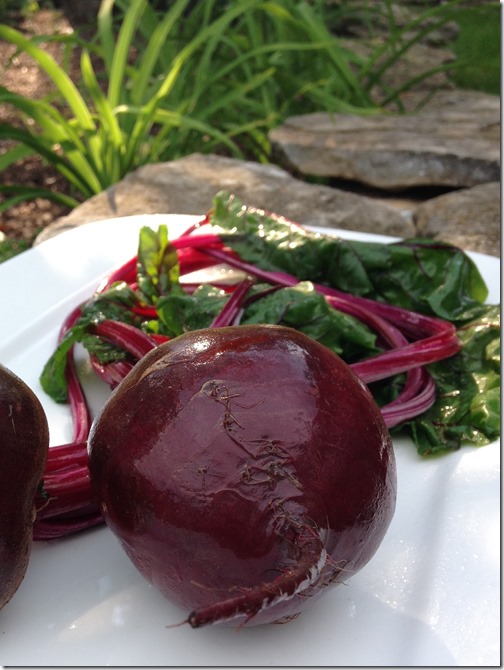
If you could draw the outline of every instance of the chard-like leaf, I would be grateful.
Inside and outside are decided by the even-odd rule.
[[[462,443],[470,443],[476,446],[483,446],[498,438],[500,434],[500,315],[498,307],[489,306],[483,316],[459,329],[458,334],[463,344],[462,350],[455,356],[430,366],[429,370],[434,378],[438,389],[436,403],[424,414],[406,426],[411,432],[420,454],[427,455],[448,450],[458,449]]]
[[[498,307],[486,306],[487,288],[474,262],[461,250],[450,245],[431,240],[416,239],[390,244],[347,241],[327,235],[313,233],[274,215],[246,207],[235,197],[220,192],[215,199],[210,221],[222,240],[249,263],[267,271],[288,273],[300,279],[327,285],[355,296],[362,296],[448,321],[456,325],[463,347],[460,353],[428,367],[436,382],[438,393],[436,402],[428,411],[415,420],[396,428],[410,431],[419,452],[425,455],[458,448],[464,443],[485,444],[497,438],[500,433],[500,369],[496,359],[499,346]],[[373,393],[386,401],[394,398],[399,388],[397,381],[373,387]]]
[[[191,330],[209,327],[213,320],[223,307],[229,297],[223,290],[207,285],[200,285],[193,294],[189,295],[178,293],[168,295],[159,299],[156,306],[159,317],[158,333],[174,337]],[[150,324],[151,330],[154,324]]]
[[[267,270],[288,272],[302,281],[306,280],[327,285],[355,295],[370,298],[458,323],[477,318],[482,312],[482,304],[487,294],[486,286],[475,264],[469,256],[456,247],[432,240],[416,239],[393,244],[353,241],[300,229],[297,225],[244,206],[236,197],[221,192],[215,199],[210,221],[223,240],[245,260]]]
[[[177,252],[168,239],[168,230],[166,225],[160,225],[157,232],[146,226],[141,228],[139,240],[137,274],[138,272],[138,292],[142,300],[147,304],[155,305],[159,298],[172,292],[176,293],[181,291],[179,284],[179,268]]]
[[[119,282],[106,291],[95,295],[83,306],[81,315],[77,321],[65,334],[44,367],[40,377],[40,381],[44,391],[58,403],[67,403],[67,386],[66,377],[67,355],[73,345],[77,343],[82,343],[90,354],[95,355],[101,364],[126,358],[126,353],[114,345],[90,333],[90,326],[106,319],[120,321],[141,327],[142,319],[130,310],[137,302],[137,298],[133,290],[123,282]]]
[[[311,282],[303,282],[294,287],[280,289],[252,302],[247,308],[241,322],[245,324],[257,324],[266,323],[286,326],[297,329],[328,347],[349,362],[378,352],[376,345],[376,336],[363,324],[353,317],[331,308],[323,296],[316,292]],[[252,295],[265,288],[259,286],[252,291]]]
[[[106,319],[120,321],[133,325],[139,326],[141,322],[141,317],[135,315],[132,309],[138,302],[136,294],[130,286],[124,282],[116,282],[107,290],[96,294],[82,307],[82,314],[78,322],[86,326]]]
[[[85,330],[83,326],[75,326],[69,329],[45,365],[40,376],[40,383],[45,392],[57,403],[67,403],[67,390],[68,390],[66,378],[67,356],[70,350],[75,343],[81,340]]]

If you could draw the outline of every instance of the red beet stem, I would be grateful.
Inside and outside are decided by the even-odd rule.
[[[151,337],[134,326],[122,322],[111,320],[104,320],[94,325],[92,329],[94,333],[120,347],[124,349],[138,359],[141,358],[158,345]]]
[[[73,345],[67,354],[67,363],[65,373],[68,391],[68,400],[73,420],[74,429],[73,440],[76,444],[86,440],[90,430],[91,420],[89,409],[82,387],[78,378],[73,352]]]
[[[112,286],[115,282],[122,281],[130,282],[136,280],[137,257],[134,256],[121,266],[108,274],[98,286],[95,293],[100,293],[105,291]]]
[[[43,485],[43,495],[37,498],[37,522],[43,519],[57,516],[78,510],[93,502],[94,498],[87,464],[55,472],[44,474]]]
[[[108,385],[113,389],[119,384],[126,375],[133,367],[134,363],[125,360],[113,361],[107,364],[100,364],[95,355],[90,355],[90,361],[93,369],[98,376]]]
[[[247,278],[238,283],[220,312],[211,323],[209,327],[213,328],[227,326],[235,324],[242,309],[245,297],[251,287],[254,283],[253,279]]]
[[[436,396],[436,388],[434,380],[428,372],[422,368],[418,368],[408,372],[408,380],[402,392],[395,400],[380,409],[386,424],[389,429],[421,414],[431,407],[435,400]],[[413,382],[409,382],[413,377]]]
[[[49,448],[45,471],[47,475],[59,470],[61,471],[69,468],[74,468],[88,464],[87,445],[87,437],[81,442],[72,442]]]
[[[33,530],[33,541],[45,541],[64,537],[97,525],[103,524],[103,518],[100,512],[95,511],[91,511],[84,516],[80,515],[74,518],[60,519],[45,519],[35,524]]]

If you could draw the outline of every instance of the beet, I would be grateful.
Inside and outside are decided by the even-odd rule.
[[[191,611],[187,621],[194,627],[210,623],[255,624],[288,620],[318,598],[330,584],[346,581],[369,561],[381,543],[394,512],[396,491],[395,461],[390,438],[380,412],[367,388],[344,362],[330,350],[297,331],[282,327],[261,325],[215,328],[188,332],[149,352],[117,387],[93,424],[89,440],[90,474],[105,519],[138,570],[168,598]]]
[[[49,435],[47,419],[39,400],[25,382],[4,366],[0,365],[0,609],[10,601],[24,579],[30,557],[32,544],[32,533],[36,512],[34,505],[35,494],[42,478],[49,447]]]

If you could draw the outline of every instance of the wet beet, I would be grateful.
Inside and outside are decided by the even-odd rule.
[[[241,326],[193,331],[158,347],[142,359],[114,392],[92,427],[89,443],[91,476],[106,520],[141,573],[172,600],[191,611],[188,622],[195,627],[209,623],[256,624],[288,619],[321,596],[328,586],[346,580],[367,563],[380,545],[394,512],[396,484],[395,462],[390,439],[381,414],[368,390],[344,362],[326,348],[294,330],[273,326]]]
[[[34,497],[43,474],[49,446],[49,436],[47,420],[39,400],[30,388],[17,376],[11,371],[0,365],[0,609],[8,603],[19,587],[25,575],[31,553],[33,524],[35,519]]]

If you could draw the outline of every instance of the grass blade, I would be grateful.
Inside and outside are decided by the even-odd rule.
[[[43,132],[44,137],[55,144],[68,140],[75,144],[76,148],[82,152],[85,152],[85,146],[78,134],[72,127],[55,106],[50,105],[43,100],[34,100],[10,91],[0,86],[0,101],[11,105],[33,120],[40,128]]]
[[[102,0],[97,17],[97,30],[101,51],[101,55],[105,64],[107,72],[111,72],[115,48],[115,41],[113,27],[113,19],[112,15],[114,4],[114,0]]]
[[[172,128],[176,128],[180,131],[186,131],[195,130],[202,136],[208,135],[216,141],[220,142],[230,150],[232,154],[236,156],[240,155],[240,151],[236,144],[232,141],[226,133],[221,131],[211,124],[207,124],[195,118],[187,117],[177,113],[162,109],[158,109],[155,116],[155,120],[163,125],[163,131],[156,137],[156,141],[160,144],[164,141],[165,149],[158,149],[157,155],[161,156],[166,149],[166,142],[167,132]]]
[[[19,142],[31,148],[60,171],[71,184],[88,197],[94,194],[91,186],[85,180],[82,175],[67,158],[56,153],[47,143],[25,131],[3,123],[0,126],[0,139],[7,139]]]
[[[4,211],[16,204],[37,198],[42,198],[47,199],[72,209],[80,204],[77,200],[66,194],[51,191],[50,189],[35,187],[12,185],[0,185],[0,193],[8,195],[0,204],[0,212]],[[14,195],[9,196],[10,193]]]
[[[350,68],[346,56],[346,50],[339,46],[337,38],[330,33],[325,26],[322,21],[318,20],[306,2],[300,3],[298,11],[305,27],[307,33],[313,41],[321,43],[329,43],[324,55],[327,59],[331,61],[335,69],[335,73],[344,87],[342,90],[343,95],[348,100],[353,100],[355,104],[362,104],[367,107],[370,103],[370,100]]]
[[[74,165],[76,172],[81,178],[80,183],[85,183],[92,189],[90,193],[95,193],[102,189],[98,177],[100,173],[100,164],[93,161],[93,155],[85,141],[85,136],[80,126],[71,120],[65,119],[55,107],[48,104],[41,100],[31,100],[0,87],[0,101],[10,104],[34,121],[40,130],[37,135],[37,129],[24,131],[8,124],[4,124],[2,131],[5,137],[8,133],[7,127],[12,129],[12,137],[23,143],[26,147],[31,147],[30,152],[37,151],[37,146],[45,146],[49,152],[43,155],[47,161],[53,164],[57,163],[56,167],[61,164],[59,154],[55,151],[55,147],[60,146],[65,152],[65,157],[68,165]],[[88,142],[96,142],[100,139],[96,133],[91,133]],[[100,152],[97,147],[94,153],[100,158]],[[8,159],[12,164],[12,154]],[[37,139],[40,144],[36,145]],[[85,193],[88,193],[87,187]]]
[[[123,154],[124,138],[118,119],[108,99],[101,89],[95,74],[88,51],[84,50],[81,55],[81,69],[84,83],[94,104],[99,117],[102,131],[94,145],[95,159],[99,164],[103,173],[103,162],[108,164],[107,174],[109,174],[108,181],[112,183],[120,179],[123,175],[121,168],[121,158]],[[105,146],[100,138],[103,134],[106,138],[108,149],[105,151]]]
[[[34,150],[26,145],[22,144],[19,144],[14,147],[6,151],[2,154],[0,154],[0,172],[21,160],[29,156],[36,154]]]
[[[49,53],[45,52],[37,46],[30,40],[26,38],[18,31],[5,25],[0,25],[0,39],[4,39],[29,54],[46,73],[51,79],[71,109],[82,128],[86,130],[95,130],[95,125],[91,115],[82,97],[70,78]]]
[[[148,87],[152,80],[153,74],[166,44],[168,36],[177,23],[188,4],[189,0],[178,0],[165,15],[160,23],[158,22],[155,28],[149,36],[149,41],[142,55],[139,69],[135,73],[132,84],[131,100],[133,104],[140,104],[145,98]]]
[[[135,33],[139,19],[146,6],[146,0],[131,0],[130,6],[126,13],[120,28],[111,63],[109,74],[108,99],[111,106],[116,107],[121,101],[121,96],[124,83],[124,76]]]

